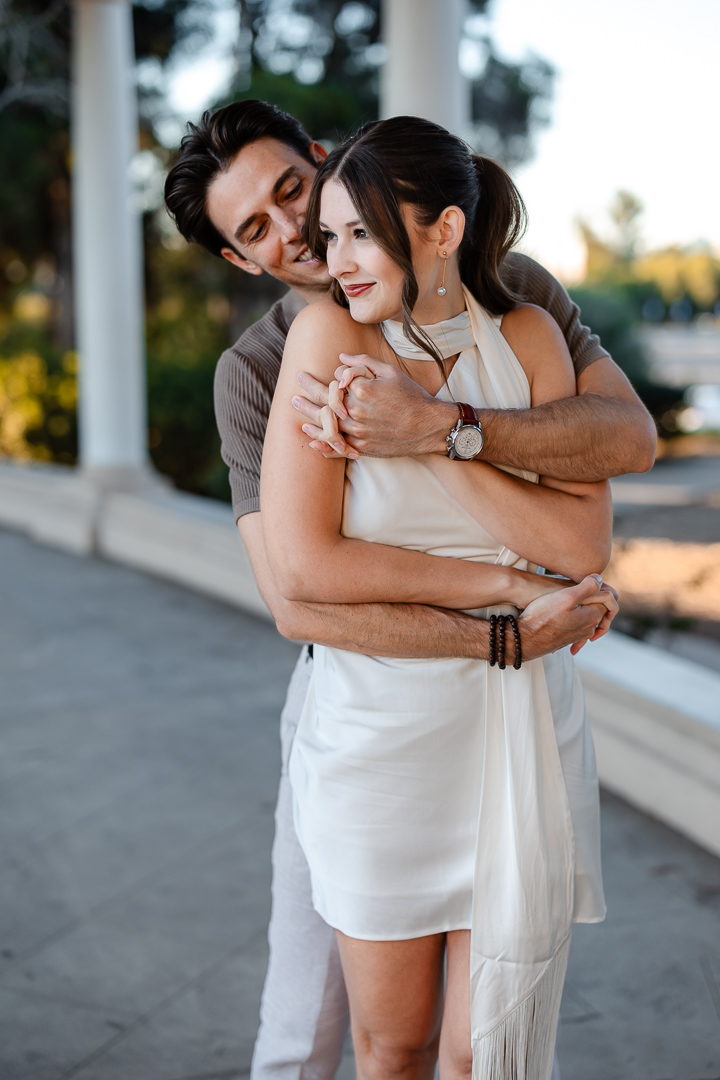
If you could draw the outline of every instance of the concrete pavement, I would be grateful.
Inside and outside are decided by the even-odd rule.
[[[0,827],[3,832],[0,895],[0,1080],[234,1080],[248,1073],[266,957],[265,933],[269,909],[269,855],[279,755],[277,718],[297,650],[265,624],[230,607],[116,565],[52,551],[11,532],[0,532]],[[613,798],[603,804],[604,854],[609,917],[601,927],[577,927],[563,1005],[560,1052],[563,1080],[715,1080],[720,1077],[720,861]],[[353,1073],[349,1054],[341,1072],[344,1080]]]

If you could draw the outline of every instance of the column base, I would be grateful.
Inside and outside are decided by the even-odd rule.
[[[90,554],[98,549],[98,529],[104,505],[113,494],[133,494],[141,496],[163,495],[174,490],[169,480],[147,467],[74,467],[34,462],[21,464],[3,460],[0,464],[0,524],[28,532],[34,539],[79,554]]]
[[[82,465],[77,468],[75,475],[78,483],[85,485],[100,494],[115,492],[121,492],[143,494],[172,490],[173,486],[169,479],[156,471],[150,466],[90,466]]]

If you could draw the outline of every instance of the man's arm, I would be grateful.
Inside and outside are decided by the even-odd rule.
[[[578,396],[546,403],[535,408],[524,410],[479,410],[485,441],[481,457],[494,463],[533,470],[559,480],[586,482],[598,481],[631,472],[645,472],[653,466],[657,437],[653,421],[624,374],[610,358],[598,358],[580,373],[577,380]]]
[[[480,457],[495,464],[525,468],[556,479],[574,482],[593,482],[630,472],[644,472],[653,466],[656,446],[655,424],[624,374],[609,357],[601,357],[585,368],[577,378],[578,396],[523,410],[478,410],[486,443]],[[408,456],[446,452],[445,438],[458,417],[456,405],[433,398],[398,368],[364,355],[342,357],[346,365],[362,364],[375,373],[375,379],[355,379],[348,388],[345,405],[349,415],[338,423],[347,446],[364,455],[379,457]],[[306,432],[321,442],[323,435],[320,413],[328,398],[327,388],[307,373],[301,373],[302,393],[293,398],[293,404],[308,422]]]
[[[260,512],[245,515],[238,520],[238,528],[249,556],[258,587],[282,635],[293,640],[307,641],[365,654],[407,658],[444,658],[461,657],[488,659],[489,623],[458,612],[415,604],[320,604],[286,601],[277,587],[266,556]],[[599,623],[604,633],[617,608],[614,595],[591,576],[578,585],[542,598],[529,605],[520,619],[524,659],[534,659],[577,641],[578,647],[595,635]],[[515,649],[509,635],[507,646],[509,650]],[[515,658],[511,651],[508,655],[508,664]]]

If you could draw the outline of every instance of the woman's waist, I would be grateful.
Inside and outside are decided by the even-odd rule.
[[[501,540],[495,537],[451,495],[429,470],[413,459],[362,459],[347,466],[345,482],[341,531],[346,538],[363,540],[418,551],[439,556],[491,563],[502,561],[504,565],[524,564],[523,560],[510,552],[511,562],[505,561],[508,553]]]

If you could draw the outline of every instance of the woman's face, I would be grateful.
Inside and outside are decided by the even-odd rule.
[[[352,317],[360,323],[373,324],[387,319],[402,319],[402,301],[403,271],[377,244],[369,235],[345,187],[339,181],[330,179],[324,186],[321,194],[320,227],[327,243],[327,264],[330,275],[339,282],[348,300]],[[402,211],[411,240],[413,263],[420,288],[420,296],[414,312],[421,314],[424,286],[430,287],[441,268],[435,244],[420,235],[409,207],[403,207]]]

